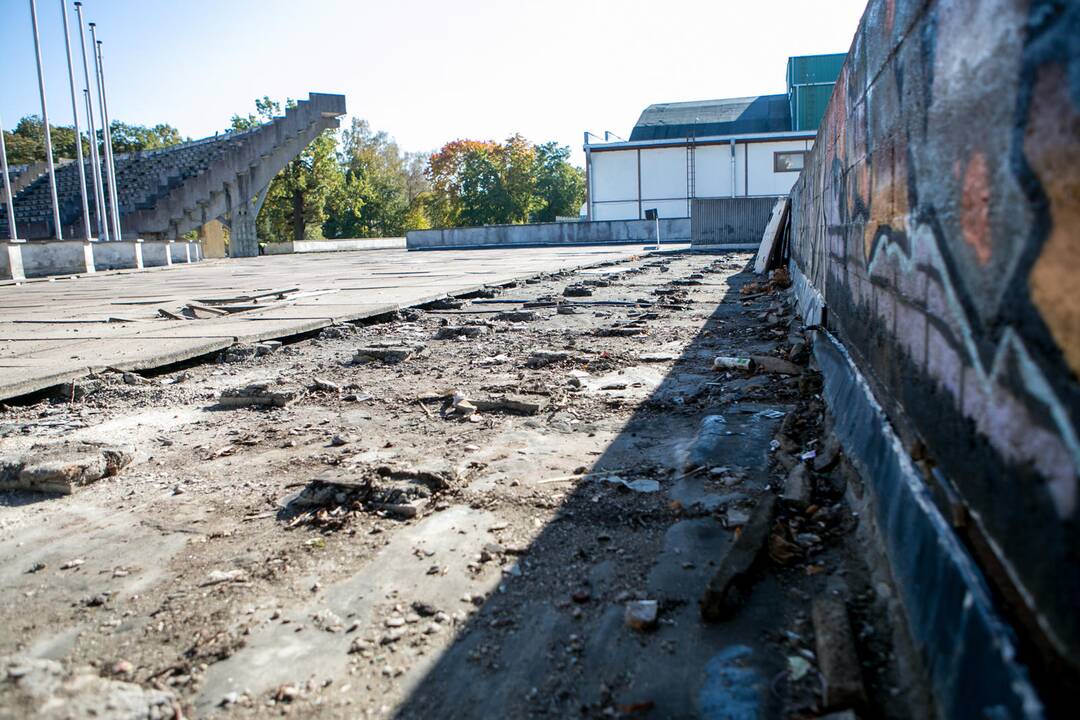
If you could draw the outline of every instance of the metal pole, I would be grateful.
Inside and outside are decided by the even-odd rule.
[[[66,8],[66,0],[60,0],[65,38],[72,106],[76,139],[76,153],[83,217],[84,239],[92,240],[92,235],[88,200],[85,176],[86,171],[81,144],[82,138],[78,115],[78,105],[76,97],[74,70],[71,48],[69,26]]]
[[[30,6],[39,84],[39,89],[44,128],[46,156],[50,186],[56,240],[62,240],[62,230],[60,218],[50,130],[47,109],[45,83],[39,37],[35,0],[30,0]]]
[[[3,126],[2,119],[0,119],[0,169],[3,175],[3,184],[5,195],[7,214],[9,229],[9,235],[11,242],[19,242],[17,235],[15,219],[13,198],[11,190],[5,143],[3,136]]]
[[[91,174],[95,203],[95,212],[98,231],[98,238],[109,242],[109,232],[104,210],[105,206],[102,184],[100,162],[97,147],[97,135],[91,118],[90,140],[91,144]],[[88,116],[92,114],[92,103],[89,89],[84,88],[83,92]]]
[[[110,237],[105,210],[104,190],[101,172],[101,162],[99,156],[97,134],[94,118],[88,60],[85,41],[85,32],[83,28],[82,2],[75,2],[83,61],[85,86],[84,91],[86,102],[91,144],[92,179],[94,187],[97,225],[99,238],[109,241]]]
[[[96,27],[95,23],[90,23],[92,43],[96,49],[95,56],[95,61],[104,137],[105,160],[110,208],[113,225],[113,238],[119,242],[122,238],[120,226],[115,178],[115,168],[111,142],[110,121],[107,105],[104,81],[102,43],[96,39]]]

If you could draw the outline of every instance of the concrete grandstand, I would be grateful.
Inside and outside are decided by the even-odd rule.
[[[324,130],[339,127],[339,117],[345,113],[345,96],[314,93],[287,110],[285,115],[246,132],[222,134],[160,150],[116,155],[116,186],[123,240],[173,241],[217,218],[231,228],[230,253],[233,257],[258,255],[255,221],[271,179]],[[33,241],[55,238],[48,178],[44,165],[10,169],[18,236]],[[64,239],[84,240],[77,162],[68,162],[56,167],[56,176],[60,222]],[[10,236],[7,213],[0,211],[0,237]],[[89,159],[83,166],[88,187],[91,183],[92,165]],[[99,227],[94,204],[90,204],[92,227]]]

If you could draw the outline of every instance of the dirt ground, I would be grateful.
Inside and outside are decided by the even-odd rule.
[[[785,717],[927,717],[926,689],[897,622],[898,605],[859,509],[860,482],[830,437],[817,373],[782,277],[771,283],[747,270],[750,255],[653,255],[543,278],[325,331],[280,347],[240,348],[150,376],[110,373],[2,409],[0,451],[6,458],[91,442],[118,447],[130,464],[65,496],[9,489],[0,493],[0,717],[77,717],[722,718]],[[735,566],[739,573],[721,595],[722,613],[703,619],[707,586]],[[854,690],[842,684],[844,638],[856,653]],[[717,356],[757,357],[754,369],[713,367]],[[819,615],[818,604],[832,600],[848,617]]]

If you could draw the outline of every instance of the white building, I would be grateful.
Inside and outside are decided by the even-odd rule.
[[[646,210],[656,209],[661,218],[690,218],[694,199],[774,197],[787,194],[802,170],[804,155],[812,147],[818,124],[845,56],[841,54],[788,59],[788,94],[741,98],[658,104],[645,108],[627,141],[590,143],[591,132],[585,135],[588,220],[644,219]]]

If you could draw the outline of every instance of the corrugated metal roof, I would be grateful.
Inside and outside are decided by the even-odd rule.
[[[630,141],[670,139],[751,133],[786,132],[792,129],[790,106],[786,95],[767,95],[763,96],[657,104],[650,105],[642,113],[630,136]]]

